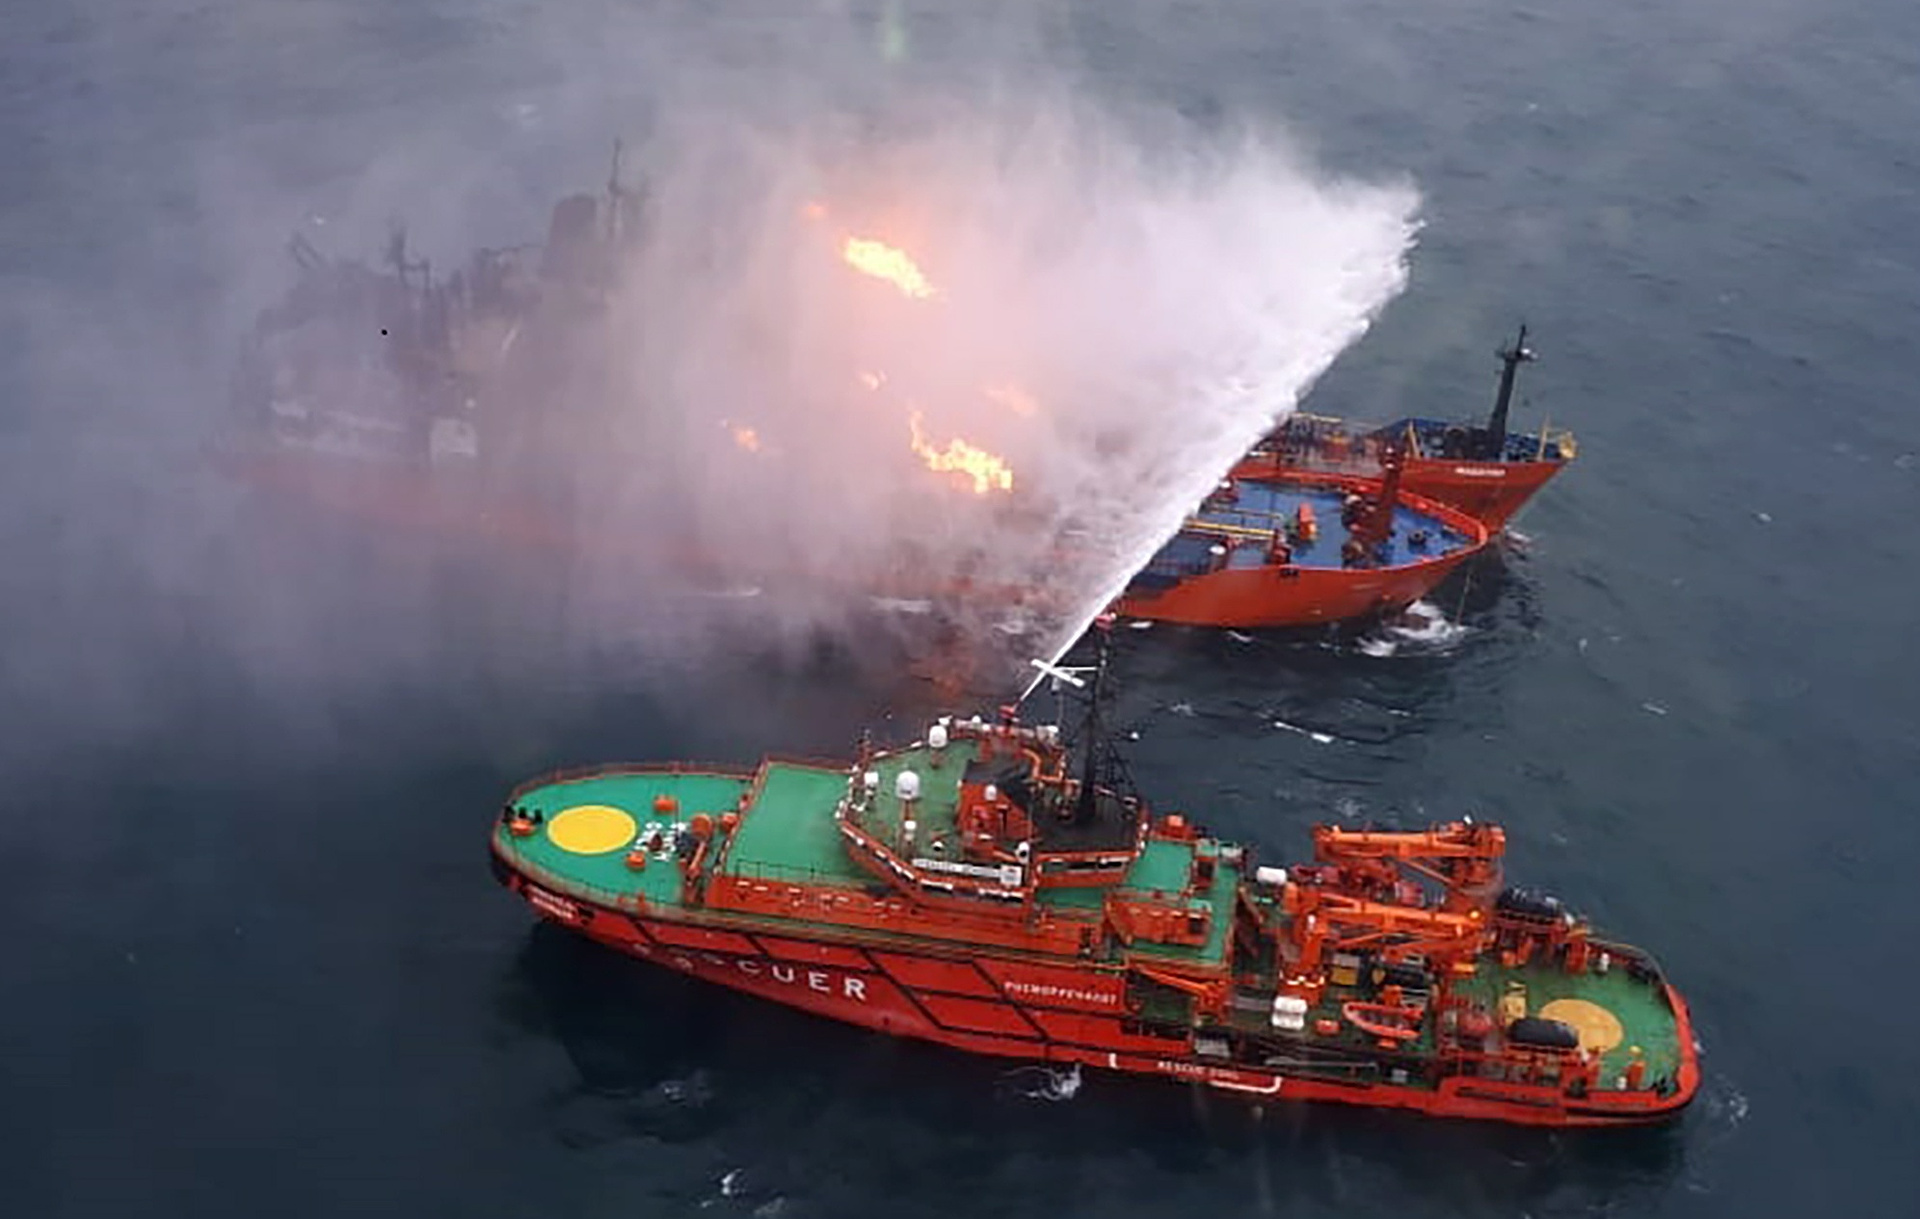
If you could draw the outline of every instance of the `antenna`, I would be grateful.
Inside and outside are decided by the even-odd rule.
[[[1096,654],[1092,684],[1088,697],[1087,719],[1082,734],[1083,765],[1080,788],[1073,818],[1076,823],[1084,824],[1092,820],[1096,812],[1095,791],[1098,767],[1108,746],[1100,731],[1100,707],[1110,650],[1114,615],[1102,613],[1093,623]]]

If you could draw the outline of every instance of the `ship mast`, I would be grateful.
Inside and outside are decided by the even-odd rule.
[[[1518,364],[1536,359],[1532,350],[1526,347],[1527,328],[1523,322],[1513,345],[1496,353],[1502,361],[1502,373],[1495,403],[1487,426],[1481,455],[1484,459],[1499,460],[1505,448],[1511,400]]]
[[[1082,734],[1083,762],[1080,786],[1072,819],[1077,824],[1086,824],[1096,816],[1096,782],[1100,757],[1104,743],[1099,722],[1100,708],[1109,655],[1113,617],[1103,614],[1093,623],[1096,653],[1092,682],[1088,697],[1088,711]]]

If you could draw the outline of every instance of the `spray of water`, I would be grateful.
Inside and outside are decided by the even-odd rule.
[[[1418,200],[1403,184],[1334,181],[1295,149],[1271,114],[1190,123],[1101,69],[1055,5],[759,0],[721,6],[576,0],[485,6],[485,20],[367,22],[357,0],[316,0],[297,15],[250,9],[218,39],[165,39],[172,105],[152,105],[155,47],[179,6],[152,6],[100,27],[61,61],[103,90],[96,102],[60,101],[77,177],[22,177],[31,264],[0,282],[0,314],[23,339],[0,358],[9,442],[0,453],[9,638],[0,688],[20,710],[5,748],[25,758],[46,742],[176,725],[193,700],[260,696],[294,716],[313,747],[398,681],[433,689],[492,664],[543,677],[580,642],[702,664],[747,646],[874,638],[876,622],[985,657],[988,681],[1012,689],[1027,657],[1057,653],[1249,440],[1290,406],[1402,285]],[[597,180],[613,135],[627,137],[626,181],[649,194],[643,237],[612,267],[606,307],[541,306],[490,380],[482,494],[491,532],[453,556],[392,520],[322,520],[334,507],[384,501],[356,485],[332,504],[304,506],[207,476],[202,449],[247,443],[261,416],[227,407],[234,340],[287,283],[286,233],[297,226],[326,254],[376,256],[394,219],[442,276],[475,248],[539,239],[554,195]],[[375,329],[330,355],[347,372],[383,346]],[[912,261],[919,289],[880,276],[894,253]],[[1133,16],[1145,46],[1161,16]]]
[[[811,113],[784,123],[704,108],[679,118],[649,147],[650,223],[607,324],[609,382],[598,457],[614,456],[626,477],[603,478],[595,509],[600,536],[667,535],[719,585],[760,589],[761,630],[833,631],[878,595],[930,602],[962,646],[1010,680],[1030,655],[1053,656],[1076,636],[1239,453],[1294,402],[1403,284],[1415,200],[1406,188],[1325,181],[1270,132],[1211,133],[1130,123],[1062,92],[1030,85],[1013,101],[937,106],[887,130],[853,135]],[[659,546],[599,546],[585,578],[602,582],[610,607],[658,572]]]

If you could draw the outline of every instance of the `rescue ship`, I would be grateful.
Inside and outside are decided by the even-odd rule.
[[[1404,483],[1408,492],[1468,513],[1497,533],[1578,451],[1572,433],[1544,426],[1534,433],[1513,433],[1508,426],[1517,366],[1537,357],[1526,344],[1527,330],[1523,324],[1513,345],[1496,353],[1503,365],[1494,406],[1484,426],[1410,416],[1378,427],[1296,411],[1255,447],[1234,467],[1234,477],[1269,477],[1314,472],[1372,475],[1380,471],[1383,454],[1393,447],[1405,449]]]
[[[1130,618],[1229,628],[1265,628],[1302,626],[1401,611],[1425,595],[1489,542],[1489,528],[1468,514],[1403,490],[1406,463],[1398,445],[1388,445],[1381,458],[1385,477],[1372,479],[1332,473],[1240,473],[1226,480],[1131,581],[1113,609]]]
[[[1071,747],[1055,724],[1029,724],[1009,705],[994,720],[942,718],[913,743],[882,748],[865,739],[846,762],[771,757],[750,769],[675,763],[603,766],[551,774],[513,790],[490,832],[493,874],[544,918],[649,963],[837,1020],[976,1053],[1173,1079],[1252,1097],[1329,1101],[1541,1126],[1619,1125],[1670,1118],[1693,1099],[1701,1077],[1686,1005],[1648,952],[1602,937],[1556,899],[1502,886],[1503,830],[1465,820],[1411,833],[1315,827],[1313,862],[1292,868],[1263,864],[1252,848],[1218,841],[1181,813],[1154,814],[1137,795],[1097,721],[1108,626],[1102,622],[1089,712]],[[1085,671],[1040,666],[1077,684]]]

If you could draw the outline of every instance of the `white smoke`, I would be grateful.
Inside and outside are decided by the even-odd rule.
[[[723,6],[600,0],[485,0],[450,21],[403,6],[370,23],[357,0],[234,9],[215,38],[178,37],[188,6],[169,0],[43,44],[46,55],[105,90],[94,102],[60,102],[75,175],[19,173],[24,258],[0,280],[0,315],[21,338],[0,355],[9,443],[0,453],[9,640],[0,688],[41,727],[6,744],[23,757],[49,742],[180,724],[182,698],[254,697],[314,728],[400,689],[438,689],[468,677],[563,684],[612,644],[695,665],[752,644],[871,640],[876,597],[932,612],[885,612],[883,625],[985,657],[984,678],[1006,688],[1028,656],[1056,652],[1268,421],[1285,411],[1402,285],[1416,198],[1405,185],[1334,181],[1296,151],[1270,114],[1197,125],[1138,97],[1127,65],[1103,67],[1058,5],[930,0],[743,0]],[[612,136],[627,137],[626,181],[651,192],[647,234],[603,314],[547,298],[485,390],[481,506],[409,469],[397,488],[330,468],[324,504],[281,475],[242,483],[205,455],[261,441],[267,402],[227,391],[234,355],[253,319],[290,287],[289,230],[331,257],[363,258],[377,277],[390,221],[443,283],[474,249],[539,241],[554,197],[599,183]],[[925,467],[909,447],[914,411],[935,449],[961,439],[1006,458],[1015,487],[983,496]],[[908,251],[938,291],[920,301],[847,267],[839,251],[850,234]],[[348,383],[388,336],[357,315],[333,358]],[[1129,36],[1151,46],[1186,19],[1140,8]],[[490,332],[462,347],[499,352],[505,337]],[[736,447],[734,428],[752,428],[759,451]]]
[[[831,631],[874,594],[931,599],[972,653],[1015,665],[1068,644],[1238,455],[1283,414],[1401,288],[1415,228],[1413,191],[1403,186],[1328,181],[1270,131],[1213,135],[1126,122],[1080,98],[1030,84],[1016,101],[951,105],[886,132],[853,137],[812,111],[786,122],[702,107],[672,123],[638,159],[650,193],[650,224],[605,335],[612,359],[608,408],[589,447],[602,474],[587,536],[603,538],[586,573],[618,607],[624,584],[665,579],[659,561],[679,556],[721,586],[761,588],[769,625]],[[1014,479],[1010,494],[930,470],[912,450],[913,420],[935,450],[959,438],[1004,460]],[[849,239],[879,241],[908,255],[933,291],[923,298],[854,268],[841,256]]]

